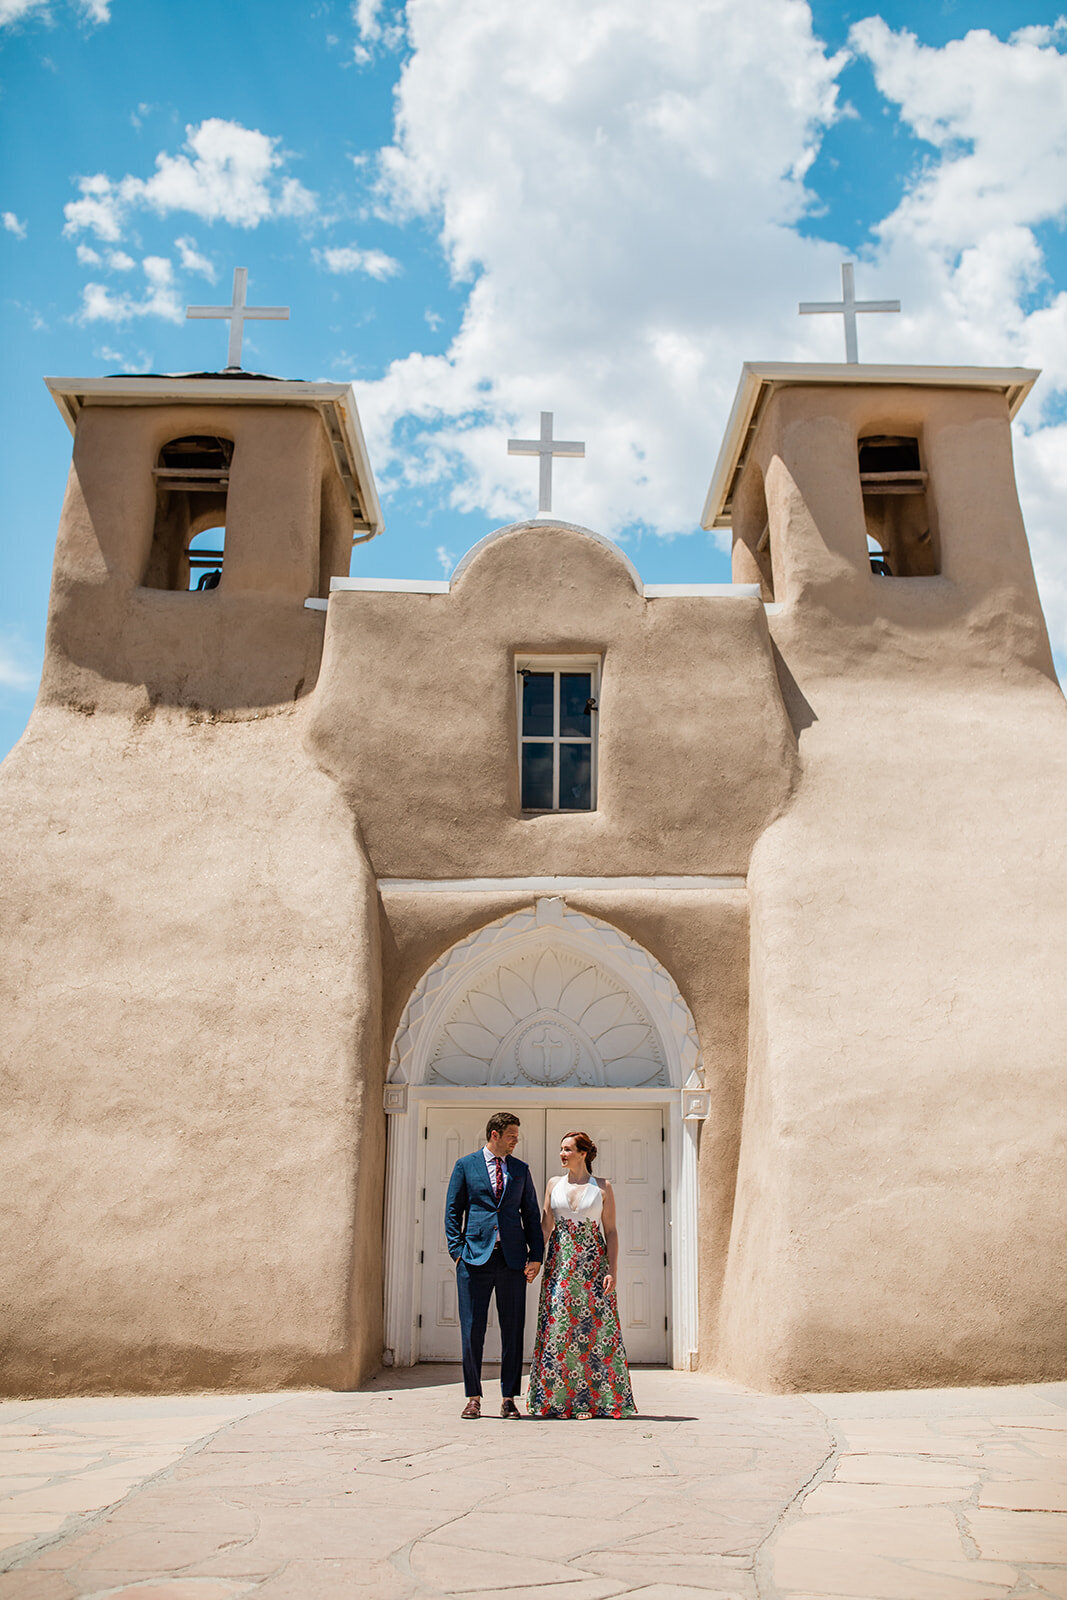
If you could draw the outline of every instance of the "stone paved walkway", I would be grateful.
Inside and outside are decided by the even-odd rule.
[[[1067,1600],[1067,1386],[767,1398],[697,1375],[638,1370],[634,1387],[643,1416],[626,1423],[463,1423],[455,1369],[423,1368],[382,1377],[357,1394],[322,1393],[0,1403],[0,1600],[406,1600],[411,1597],[508,1595],[508,1600],[605,1600],[619,1594],[657,1600],[989,1600],[1023,1596]]]

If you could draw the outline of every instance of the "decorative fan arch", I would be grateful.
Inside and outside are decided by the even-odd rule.
[[[388,1079],[390,1085],[440,1084],[455,1087],[510,1085],[529,1087],[703,1087],[699,1042],[691,1014],[669,974],[646,950],[612,925],[567,907],[561,899],[544,899],[486,926],[451,948],[424,974],[407,1005],[393,1043]]]

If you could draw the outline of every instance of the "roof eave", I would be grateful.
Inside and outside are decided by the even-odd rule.
[[[44,380],[72,435],[86,403],[138,405],[168,403],[185,404],[226,403],[311,406],[319,412],[352,507],[354,525],[364,540],[382,533],[384,522],[352,385],[255,378],[134,377],[77,379],[47,376]]]
[[[745,363],[702,511],[701,526],[706,529],[731,527],[732,491],[747,458],[747,448],[767,399],[779,387],[807,385],[883,385],[991,389],[1005,394],[1011,419],[1015,417],[1040,374],[1040,369],[796,363]]]

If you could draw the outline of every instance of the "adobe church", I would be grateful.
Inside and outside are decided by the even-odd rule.
[[[351,388],[245,374],[47,380],[74,444],[59,530],[43,678],[28,730],[0,772],[0,888],[5,1028],[3,1389],[8,1394],[359,1384],[381,1365],[459,1359],[455,1288],[442,1229],[444,1185],[455,1157],[479,1145],[488,1112],[514,1110],[539,1184],[569,1128],[589,1130],[620,1200],[620,1308],[631,1360],[716,1372],[763,1391],[824,1390],[1048,1379],[1065,1375],[1062,977],[1067,964],[1067,888],[1062,835],[1067,729],[1016,494],[1009,424],[1038,374],[1018,369],[844,365],[746,365],[705,506],[704,526],[733,529],[733,584],[649,585],[606,537],[546,515],[496,531],[468,553],[448,582],[359,578],[359,543],[381,532],[381,512]]]

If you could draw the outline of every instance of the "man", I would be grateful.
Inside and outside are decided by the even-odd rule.
[[[445,1205],[446,1246],[456,1266],[466,1404],[461,1417],[470,1420],[481,1417],[481,1371],[483,1344],[490,1301],[495,1292],[501,1339],[501,1418],[521,1418],[514,1400],[521,1386],[526,1290],[539,1273],[544,1251],[540,1206],[528,1166],[512,1155],[518,1139],[519,1118],[501,1111],[488,1120],[484,1148],[455,1162]]]

